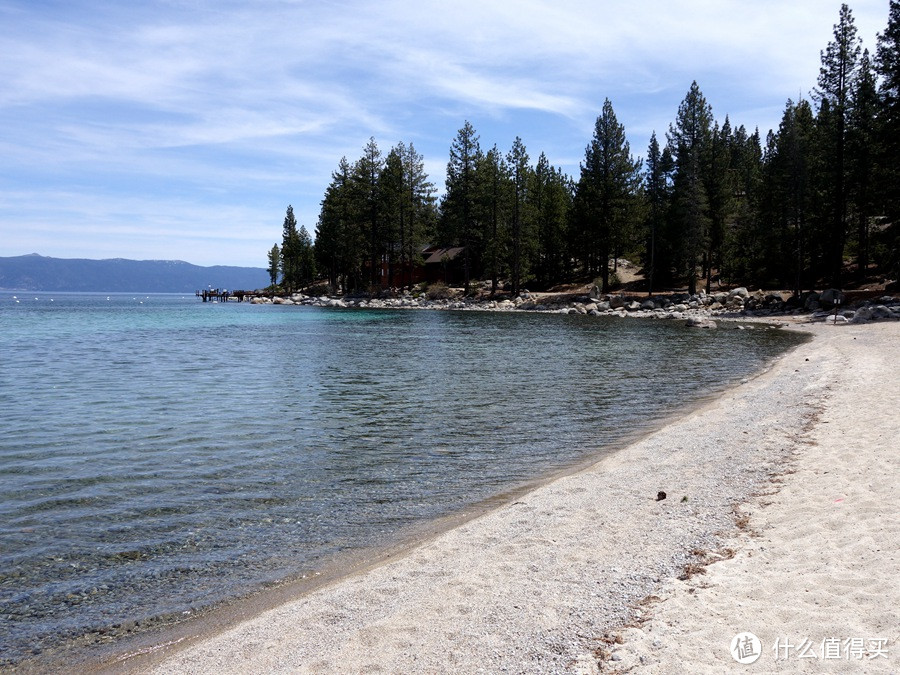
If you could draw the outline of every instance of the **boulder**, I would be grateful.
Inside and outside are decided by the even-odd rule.
[[[813,311],[819,308],[819,293],[815,292],[811,292],[801,296],[802,307],[807,310]]]
[[[652,310],[656,309],[656,303],[652,300],[648,299],[643,301],[640,305],[641,309],[648,310]]]
[[[601,301],[596,304],[596,309],[601,312],[609,311],[611,308],[611,304],[606,301]]]
[[[734,297],[739,297],[744,299],[748,297],[749,295],[748,289],[744,287],[739,287],[730,291],[729,296]]]
[[[641,305],[639,302],[635,301],[631,301],[625,306],[628,311],[636,311],[641,309]]]
[[[837,305],[844,304],[844,294],[838,289],[831,288],[823,291],[819,296],[819,302],[820,306],[826,309],[830,309]]]
[[[625,300],[624,296],[620,295],[611,295],[608,299],[610,307],[614,309],[620,308],[625,306]]]
[[[857,309],[852,319],[851,318],[852,323],[865,323],[873,318],[873,312],[871,306],[864,306]]]
[[[717,328],[716,322],[706,317],[695,316],[688,319],[685,325],[689,327],[713,329]]]

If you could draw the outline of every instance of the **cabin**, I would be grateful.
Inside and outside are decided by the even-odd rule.
[[[441,282],[451,286],[464,284],[464,247],[443,247],[427,245],[420,252],[421,260],[411,263],[390,263],[390,257],[386,254],[381,257],[378,272],[379,286],[383,288],[411,286],[425,282],[429,284]]]

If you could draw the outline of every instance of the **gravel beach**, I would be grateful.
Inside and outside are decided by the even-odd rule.
[[[900,384],[900,323],[858,326],[804,325],[814,338],[779,359],[771,368],[586,469],[557,479],[425,542],[400,557],[342,579],[216,633],[118,662],[113,670],[164,673],[385,673],[727,672],[746,667],[758,672],[833,671],[890,672],[900,671],[900,552],[900,458]],[[799,651],[773,651],[777,639],[796,643],[808,638],[818,649],[829,638],[847,639],[846,659],[799,658]],[[731,655],[731,638],[745,630],[759,636],[762,654],[755,666],[741,666]]]

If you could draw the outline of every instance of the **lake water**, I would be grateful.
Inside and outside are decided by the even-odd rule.
[[[371,311],[202,303],[192,296],[0,294],[0,667],[57,648],[86,633],[116,631],[161,619],[169,620],[283,579],[312,573],[333,556],[389,542],[406,528],[459,510],[521,482],[584,460],[713,390],[758,370],[763,363],[803,339],[779,330],[695,330],[672,322],[563,315],[429,311]]]

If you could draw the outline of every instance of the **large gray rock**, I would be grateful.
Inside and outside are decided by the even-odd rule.
[[[832,289],[827,289],[822,292],[819,297],[819,302],[820,306],[826,309],[830,309],[837,305],[844,304],[844,294],[838,289]]]
[[[717,328],[716,322],[706,317],[695,316],[688,319],[685,325],[689,327],[713,329]]]
[[[608,299],[611,308],[615,309],[620,308],[625,306],[625,300],[624,296],[618,295],[611,295]]]
[[[748,289],[744,287],[739,287],[730,291],[729,296],[734,297],[735,296],[746,299],[749,295]]]
[[[636,311],[641,309],[641,305],[639,302],[635,301],[630,301],[632,302],[627,303],[626,308],[629,311]]]
[[[857,309],[852,319],[851,318],[852,323],[865,323],[871,320],[873,316],[873,312],[871,306],[864,306]]]
[[[656,303],[652,300],[648,299],[643,301],[640,305],[641,309],[647,310],[651,310],[656,309]]]

